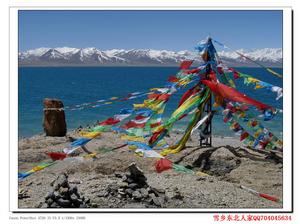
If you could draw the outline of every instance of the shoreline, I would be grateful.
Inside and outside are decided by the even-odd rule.
[[[69,134],[73,135],[76,134],[77,131],[81,129],[82,130],[88,129],[98,124],[87,124],[83,126],[85,127],[80,126],[76,128],[72,128],[67,130],[66,136],[71,135]],[[180,125],[180,123],[176,125],[178,126],[176,127],[174,127],[171,134],[177,134],[175,135],[182,134],[185,132],[186,125]],[[36,133],[29,136],[18,136],[18,140],[34,138],[38,136],[41,136],[46,137],[44,132],[38,132],[40,133]],[[235,138],[236,134],[235,136],[234,132],[231,132],[231,135],[226,135],[228,136],[217,134],[213,134],[212,137],[221,138]],[[198,134],[198,131],[194,133],[196,133]],[[108,133],[112,133],[114,132],[110,132]],[[229,128],[228,130],[230,131]],[[197,134],[193,134],[195,135]]]

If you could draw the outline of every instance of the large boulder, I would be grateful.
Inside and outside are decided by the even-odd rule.
[[[61,137],[66,135],[67,130],[65,118],[65,114],[63,109],[64,105],[63,105],[62,101],[61,101],[57,99],[51,99],[45,98],[43,104],[44,102],[44,118],[43,125],[46,136],[57,136]]]

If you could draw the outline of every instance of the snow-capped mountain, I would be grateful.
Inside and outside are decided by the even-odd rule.
[[[282,67],[282,49],[278,48],[265,48],[263,49],[256,49],[249,51],[242,49],[236,51],[246,56],[257,62],[258,62],[266,66]],[[237,64],[237,66],[246,64],[252,64],[254,67],[253,63],[236,53],[234,52],[229,52],[222,51],[218,52],[218,54],[223,61],[227,64]]]
[[[77,65],[110,66],[157,66],[174,66],[184,60],[194,59],[196,63],[201,63],[202,59],[197,52],[184,50],[180,51],[157,50],[149,49],[133,49],[129,50],[119,49],[106,50],[104,51],[94,48],[86,48],[82,49],[66,47],[61,47],[59,48],[39,48],[19,53],[19,65],[24,66],[26,65],[31,66],[60,66]],[[256,49],[248,51],[241,49],[237,51],[256,61],[266,66],[275,67],[282,67],[282,49],[278,48],[265,48],[263,49]],[[252,61],[247,60],[234,52],[226,51],[221,51],[217,53],[222,61],[229,66],[246,66],[251,67],[256,66]]]

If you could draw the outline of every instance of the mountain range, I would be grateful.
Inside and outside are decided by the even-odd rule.
[[[126,50],[122,49],[102,50],[95,48],[80,48],[61,47],[57,48],[39,48],[18,53],[19,62],[19,66],[177,66],[181,61],[185,60],[194,59],[196,63],[202,63],[202,59],[197,52],[189,51],[186,50],[178,51],[144,49],[136,49]],[[261,49],[246,50],[242,49],[237,51],[266,66],[273,67],[282,67],[282,48],[265,48]],[[218,54],[224,63],[229,66],[240,67],[238,66],[255,67],[256,64],[238,55],[237,53],[229,51],[219,51]]]

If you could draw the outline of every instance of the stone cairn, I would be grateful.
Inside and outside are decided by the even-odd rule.
[[[80,196],[78,189],[76,185],[69,185],[68,178],[67,174],[63,173],[62,173],[51,183],[52,189],[52,190],[47,193],[45,197],[45,202],[42,206],[42,208],[86,208],[90,207],[90,200]]]
[[[165,190],[152,187],[148,185],[147,180],[142,170],[133,163],[128,167],[129,173],[125,174],[115,173],[115,177],[122,178],[122,182],[118,183],[119,184],[114,186],[110,185],[106,188],[107,189],[99,193],[98,197],[117,197],[124,201],[131,202],[138,202],[146,204],[147,207],[164,207],[168,199],[165,194]]]

